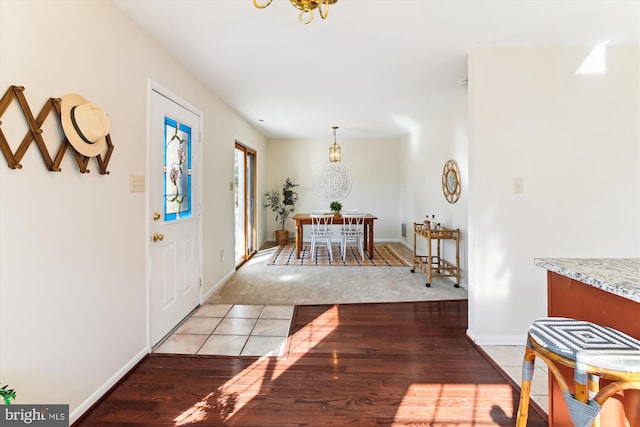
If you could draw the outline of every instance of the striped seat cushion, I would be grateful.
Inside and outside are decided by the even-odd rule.
[[[640,341],[614,329],[602,326],[585,321],[559,317],[546,317],[535,320],[531,325],[529,331],[529,337],[542,347],[575,362],[580,365],[587,365],[627,373],[640,373]]]

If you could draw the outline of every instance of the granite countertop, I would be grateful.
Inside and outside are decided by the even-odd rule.
[[[610,259],[600,258],[536,258],[535,265],[586,284],[633,301],[640,303],[640,258],[614,258]]]

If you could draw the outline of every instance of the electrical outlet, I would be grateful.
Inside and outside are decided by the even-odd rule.
[[[225,250],[220,250],[220,260],[223,261],[225,256],[224,251]]]

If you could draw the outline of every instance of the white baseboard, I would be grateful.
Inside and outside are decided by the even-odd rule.
[[[226,274],[223,278],[213,285],[212,288],[207,291],[202,297],[201,304],[208,300],[211,296],[229,280],[235,273],[235,269]]]
[[[119,381],[138,363],[149,353],[148,349],[146,346],[120,369],[106,382],[101,386],[83,402],[69,414],[70,421],[70,425],[76,421],[97,402]]]

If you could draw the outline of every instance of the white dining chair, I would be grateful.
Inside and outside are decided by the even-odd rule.
[[[328,249],[330,261],[333,262],[332,253],[332,229],[334,214],[332,213],[311,213],[310,215],[312,224],[311,225],[311,259],[315,260],[316,247],[324,245]]]
[[[341,242],[340,249],[343,262],[346,260],[347,245],[350,243],[355,243],[358,247],[362,260],[364,260],[363,238],[364,230],[364,215],[359,213],[357,214],[342,214],[343,221],[343,225],[340,231],[341,235]]]

